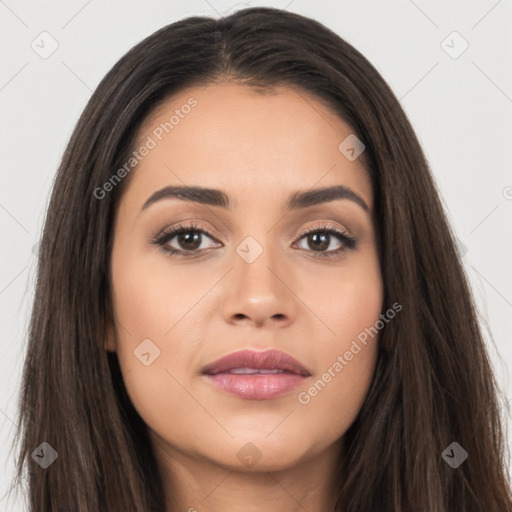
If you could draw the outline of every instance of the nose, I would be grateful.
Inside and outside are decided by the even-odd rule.
[[[297,311],[297,297],[293,290],[293,277],[291,272],[283,270],[283,266],[277,266],[275,259],[270,259],[270,252],[264,251],[253,263],[248,263],[237,256],[234,267],[226,284],[226,291],[223,303],[223,316],[228,323],[253,325],[259,327],[267,325],[271,327],[285,327],[291,324],[295,319]]]

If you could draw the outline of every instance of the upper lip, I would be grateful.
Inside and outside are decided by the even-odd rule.
[[[279,350],[273,349],[265,351],[242,350],[231,353],[209,364],[203,368],[202,373],[212,375],[238,368],[269,369],[281,369],[296,374],[306,376],[312,375],[304,366],[291,356]]]

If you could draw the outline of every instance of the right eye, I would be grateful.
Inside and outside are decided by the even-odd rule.
[[[173,255],[186,256],[195,256],[209,247],[201,247],[204,236],[214,240],[210,234],[200,227],[194,224],[184,225],[180,225],[169,228],[160,233],[152,242],[166,252]],[[174,240],[178,247],[171,245]]]

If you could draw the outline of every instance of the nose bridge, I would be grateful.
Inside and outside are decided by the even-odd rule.
[[[277,261],[279,257],[278,251],[270,247],[269,239],[272,237],[268,236],[260,243],[252,236],[248,236],[237,246],[236,251],[237,257],[235,258],[234,279],[235,279],[234,288],[238,293],[242,292],[249,296],[250,294],[256,300],[260,300],[265,297],[269,298],[280,294],[278,283],[275,274],[269,269],[274,269],[280,266]]]
[[[256,323],[260,324],[271,319],[291,320],[295,312],[294,299],[293,295],[284,283],[290,278],[285,270],[286,266],[278,248],[270,246],[271,235],[259,235],[259,242],[254,236],[248,236],[235,248],[234,265],[228,286],[224,304],[224,313],[227,320],[248,318]]]

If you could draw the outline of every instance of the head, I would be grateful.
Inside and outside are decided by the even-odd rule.
[[[20,416],[25,428],[20,460],[28,459],[31,504],[38,511],[44,503],[76,510],[162,509],[161,469],[186,456],[248,472],[287,469],[330,451],[337,506],[348,510],[452,510],[455,504],[497,510],[508,501],[503,470],[488,454],[499,454],[503,444],[498,419],[496,387],[480,333],[471,296],[435,184],[415,134],[395,96],[373,66],[349,44],[317,22],[295,14],[268,8],[251,8],[219,20],[195,17],[166,26],[130,50],[101,81],[79,120],[59,168],[43,233]],[[213,388],[204,371],[216,359],[245,347],[253,350],[282,349],[308,370],[297,388],[271,400],[243,400]],[[58,451],[60,461],[42,472],[29,457],[43,439]],[[454,439],[471,455],[466,464],[454,471],[439,456]],[[246,465],[244,454],[258,460]],[[173,229],[186,226],[180,236]]]

